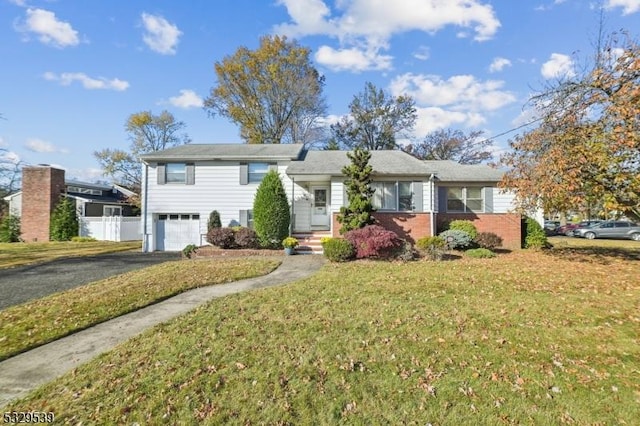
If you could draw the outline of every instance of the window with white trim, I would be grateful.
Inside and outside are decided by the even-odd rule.
[[[269,170],[269,163],[248,163],[248,183],[260,183],[268,172]]]
[[[165,166],[165,174],[166,180],[165,178],[166,183],[179,183],[186,184],[186,163],[167,163]]]
[[[484,206],[483,187],[449,187],[447,190],[447,212],[469,212],[482,213],[484,210]]]
[[[113,206],[105,205],[107,206],[103,206],[103,216],[122,216],[122,207],[120,206]]]
[[[389,182],[372,182],[371,187],[374,191],[372,199],[372,204],[376,210],[387,211],[413,211],[413,199],[412,182],[400,181],[391,181]]]

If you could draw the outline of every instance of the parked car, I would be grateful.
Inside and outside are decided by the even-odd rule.
[[[602,220],[587,220],[577,223],[569,223],[565,225],[556,228],[556,234],[561,235],[572,236],[577,228],[584,228],[598,224],[602,223]]]
[[[632,239],[636,241],[640,241],[640,226],[634,223],[626,221],[608,221],[587,227],[575,229],[573,235],[576,237],[581,237],[589,239],[600,238],[611,238],[615,239],[619,238],[628,239]]]
[[[557,229],[560,225],[560,221],[554,221],[546,220],[544,223],[544,229],[547,235],[556,235],[556,231]]]

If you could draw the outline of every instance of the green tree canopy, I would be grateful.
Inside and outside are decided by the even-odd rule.
[[[489,149],[492,145],[492,141],[487,139],[482,139],[483,131],[472,131],[467,134],[459,130],[446,129],[448,130],[439,130],[431,133],[426,136],[423,141],[407,145],[403,150],[419,159],[426,160],[450,160],[455,161],[461,164],[477,164],[493,159],[493,154]]]
[[[107,148],[93,153],[102,168],[105,176],[110,176],[119,184],[132,188],[135,192],[139,192],[141,185],[141,168],[139,160],[140,155],[161,150],[190,142],[189,136],[181,132],[186,126],[184,122],[176,120],[174,116],[167,111],[162,111],[159,115],[155,115],[148,111],[143,111],[129,115],[124,127],[131,142],[129,151]]]
[[[630,38],[614,36],[599,42],[589,67],[581,74],[571,75],[552,83],[530,100],[541,114],[541,125],[510,142],[511,151],[501,157],[502,163],[510,168],[502,182],[503,186],[513,189],[521,206],[528,210],[542,205],[545,209],[563,211],[577,208],[594,200],[602,200],[606,210],[622,213],[636,220],[640,220],[640,117],[638,106],[640,102],[640,46]]]
[[[368,150],[374,150],[397,149],[396,137],[405,135],[413,129],[417,116],[414,99],[409,96],[399,96],[394,98],[378,88],[372,82],[366,82],[364,91],[355,96],[349,106],[350,114],[344,117],[337,123],[331,125],[331,132],[334,139],[342,146],[352,149],[358,147]]]
[[[232,55],[215,64],[217,83],[210,91],[210,95],[205,101],[205,108],[212,115],[220,115],[239,125],[241,136],[247,143],[259,144],[264,143],[311,143],[318,134],[318,119],[323,116],[326,110],[326,104],[322,94],[324,79],[312,65],[309,58],[310,50],[280,36],[266,36],[260,39],[260,45],[255,51],[242,46]]]
[[[353,152],[348,152],[347,157],[351,160],[351,164],[343,168],[342,172],[346,177],[345,183],[348,201],[348,206],[340,208],[340,212],[337,217],[337,221],[342,225],[340,229],[341,234],[375,223],[372,213],[374,210],[372,203],[372,198],[374,191],[371,187],[371,175],[373,171],[372,167],[369,163],[371,156],[371,152],[356,146]]]

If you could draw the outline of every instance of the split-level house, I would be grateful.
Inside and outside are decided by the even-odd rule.
[[[219,212],[223,226],[253,226],[252,207],[256,191],[262,179],[270,169],[279,173],[290,202],[292,217],[292,234],[312,245],[323,235],[340,236],[337,216],[341,207],[348,204],[342,168],[350,163],[346,151],[310,151],[297,144],[267,145],[233,144],[189,144],[141,156],[143,164],[142,212],[143,251],[182,250],[187,244],[206,245],[207,220],[213,209]],[[513,195],[496,187],[503,173],[486,165],[463,165],[450,161],[421,161],[401,151],[373,151],[370,162],[373,169],[373,203],[377,210],[375,216],[381,225],[396,232],[403,238],[414,241],[421,237],[438,234],[450,220],[467,219],[474,222],[479,231],[494,232],[503,238],[505,248],[519,248],[521,244],[521,215],[514,212]]]

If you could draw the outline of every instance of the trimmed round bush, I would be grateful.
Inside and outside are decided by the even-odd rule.
[[[474,248],[476,249],[471,249],[466,251],[465,254],[466,255],[473,258],[492,258],[496,257],[496,254],[492,251],[488,249],[484,248]]]
[[[546,233],[539,223],[533,218],[527,217],[526,222],[525,248],[530,249],[539,249],[546,248],[548,244]]]
[[[393,257],[394,252],[402,246],[402,241],[395,232],[386,229],[378,225],[370,225],[362,228],[349,231],[343,236],[355,247],[355,255],[357,259],[368,258],[388,258]]]
[[[345,262],[353,259],[355,252],[353,245],[347,240],[342,238],[330,238],[325,240],[323,244],[323,249],[324,255],[329,261],[334,262]]]
[[[446,242],[442,237],[438,236],[429,236],[427,237],[423,237],[417,240],[416,247],[421,250],[428,250],[434,248],[444,248]]]
[[[439,235],[445,242],[447,247],[451,249],[458,250],[463,250],[469,248],[472,244],[473,241],[470,235],[465,231],[453,229],[449,229],[439,234]]]
[[[259,243],[257,235],[255,231],[249,228],[244,227],[240,227],[239,229],[233,231],[234,233],[234,242],[236,247],[242,249],[254,249],[259,247]]]
[[[441,260],[444,255],[446,247],[446,242],[442,237],[438,236],[430,236],[428,237],[423,237],[417,240],[416,246],[422,255],[427,258],[431,260]]]
[[[503,242],[502,238],[496,234],[491,232],[479,232],[475,239],[476,244],[481,248],[485,248],[491,250],[502,246]]]
[[[206,238],[209,243],[220,248],[225,249],[233,248],[235,245],[235,238],[234,231],[230,228],[212,228],[207,234]]]
[[[455,220],[449,223],[449,230],[459,230],[467,232],[473,241],[477,236],[478,232],[475,226],[472,221],[466,220]]]

